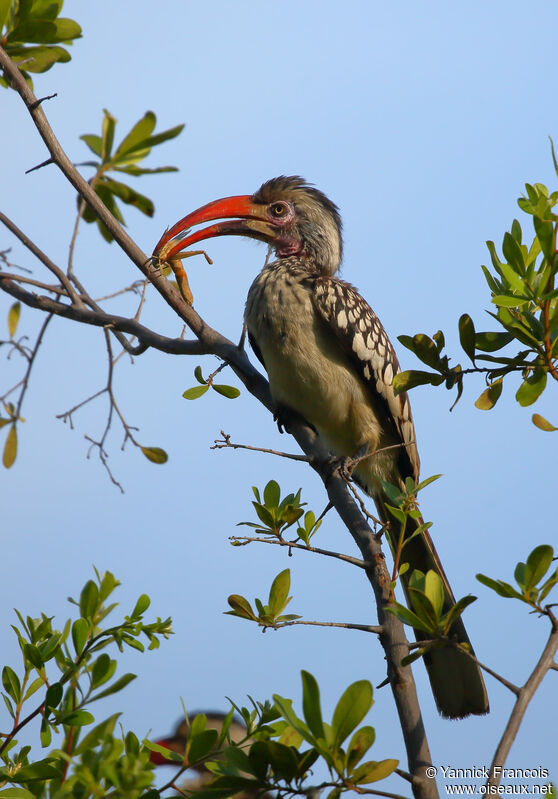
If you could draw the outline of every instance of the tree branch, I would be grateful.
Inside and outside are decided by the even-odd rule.
[[[262,623],[261,625],[264,629],[277,629],[290,626],[299,625],[304,625],[326,627],[334,627],[362,631],[379,635],[383,632],[383,628],[379,626],[367,625],[352,623],[323,622],[300,620],[291,620],[293,621],[278,622],[271,624]]]
[[[501,780],[502,770],[527,708],[535,693],[547,672],[553,668],[554,658],[558,649],[558,621],[549,610],[549,615],[552,625],[552,629],[546,645],[533,671],[526,682],[520,690],[509,719],[490,766],[490,776],[485,785],[489,786],[498,786]]]
[[[323,549],[304,544],[279,538],[275,539],[259,537],[235,536],[231,536],[230,540],[244,546],[253,542],[258,542],[276,545],[289,548],[289,550],[296,549],[335,558],[343,561],[360,568],[365,569],[370,565],[357,558],[337,552]]]

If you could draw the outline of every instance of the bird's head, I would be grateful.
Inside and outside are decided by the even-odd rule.
[[[169,260],[192,244],[212,237],[226,235],[240,235],[264,241],[273,247],[279,259],[296,256],[309,260],[309,265],[326,275],[333,275],[339,267],[342,256],[342,224],[337,207],[320,191],[309,185],[300,177],[281,177],[266,181],[255,194],[229,197],[214,201],[187,215],[165,232],[155,248],[154,255],[164,254],[165,260]],[[205,222],[223,220],[195,232],[190,233],[190,228]]]

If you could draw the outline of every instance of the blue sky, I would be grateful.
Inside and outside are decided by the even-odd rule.
[[[558,138],[551,55],[555,51],[558,11],[548,2],[443,3],[317,2],[170,2],[156,5],[139,0],[102,5],[66,1],[65,14],[80,21],[85,36],[72,49],[73,61],[36,78],[37,94],[59,93],[44,109],[72,161],[86,160],[88,152],[78,135],[99,131],[103,107],[118,117],[121,137],[148,108],[156,111],[161,129],[186,122],[184,134],[152,154],[149,165],[175,164],[179,174],[141,178],[136,187],[156,201],[155,218],[127,211],[128,231],[148,253],[164,228],[194,208],[216,197],[253,192],[264,180],[279,174],[302,174],[340,205],[346,235],[342,276],[359,287],[392,336],[442,330],[458,361],[457,318],[467,311],[480,329],[490,328],[488,292],[479,266],[487,261],[486,239],[500,240],[520,211],[515,203],[526,181],[556,185],[547,136]],[[375,623],[375,611],[365,579],[348,565],[303,554],[290,558],[271,547],[230,548],[236,522],[251,519],[251,487],[275,477],[285,490],[303,489],[303,497],[318,513],[325,503],[321,484],[305,466],[251,453],[208,450],[222,428],[240,442],[297,451],[293,442],[279,436],[269,415],[245,393],[233,403],[213,395],[191,403],[181,399],[198,361],[208,373],[215,359],[186,359],[148,352],[132,365],[122,358],[114,381],[119,403],[142,443],[166,448],[169,464],[155,467],[129,446],[122,454],[119,429],[110,438],[111,467],[126,489],[124,496],[111,484],[96,457],[87,458],[85,435],[99,436],[106,415],[103,398],[76,414],[74,431],[54,417],[102,387],[105,376],[103,336],[60,319],[48,332],[23,413],[18,462],[2,477],[2,526],[8,542],[2,557],[0,649],[12,664],[17,660],[10,608],[67,616],[66,595],[76,593],[97,565],[118,575],[123,609],[128,610],[142,591],[152,596],[154,614],[174,616],[175,636],[155,654],[127,657],[123,668],[142,674],[119,699],[98,708],[99,717],[123,708],[125,728],[164,734],[180,715],[180,695],[191,709],[225,707],[224,696],[266,698],[274,692],[299,698],[301,667],[317,675],[328,713],[347,683],[367,676],[376,686],[385,676],[378,642],[358,632],[297,628],[262,635],[249,623],[222,615],[229,593],[265,597],[274,574],[292,568],[293,610],[310,619]],[[507,579],[536,544],[555,542],[555,441],[530,424],[532,409],[558,422],[551,388],[534,409],[518,408],[511,385],[493,413],[480,412],[472,404],[484,385],[471,380],[459,405],[449,414],[452,397],[441,389],[420,388],[411,393],[423,475],[444,474],[424,495],[422,507],[457,595],[479,595],[465,618],[479,658],[515,682],[524,681],[546,641],[546,624],[476,583],[476,571]],[[23,172],[46,157],[44,148],[16,94],[1,93],[2,209],[57,262],[65,264],[75,209],[74,192],[51,167],[24,176]],[[239,337],[245,295],[266,254],[263,246],[234,238],[210,242],[211,268],[200,258],[187,264],[198,312],[228,337]],[[437,717],[421,664],[415,668],[435,764],[471,767],[489,763],[512,703],[512,695],[488,678],[492,714],[452,724]],[[507,764],[516,768],[555,767],[555,742],[546,733],[557,698],[550,674],[530,707]],[[83,226],[78,239],[77,271],[93,292],[107,293],[137,277],[116,246],[107,246],[91,226]],[[378,732],[373,758],[405,757],[389,691],[381,689],[369,719]],[[152,292],[145,309],[144,322],[172,336],[182,328]],[[320,532],[320,546],[354,553],[353,543],[331,513]],[[7,232],[0,234],[0,250],[11,245],[14,262],[36,266]],[[2,388],[18,380],[18,362],[2,362]],[[38,315],[23,309],[20,331],[33,333],[39,323]],[[404,368],[418,366],[410,353],[398,347]],[[126,299],[110,308],[133,312]],[[0,324],[10,304],[1,297]]]

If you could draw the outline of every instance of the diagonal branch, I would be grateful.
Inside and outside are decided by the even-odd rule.
[[[521,687],[509,719],[490,766],[490,776],[486,782],[487,789],[500,784],[504,764],[514,741],[528,706],[547,672],[553,668],[554,659],[558,650],[558,621],[549,610],[549,615],[552,625],[552,629],[546,645],[534,669],[525,684]]]

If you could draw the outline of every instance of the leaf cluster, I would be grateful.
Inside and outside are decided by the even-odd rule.
[[[277,694],[273,696],[274,703],[256,703],[252,700],[253,709],[232,705],[242,717],[247,727],[247,738],[230,745],[220,752],[219,758],[205,763],[215,777],[193,796],[223,798],[241,792],[257,795],[265,791],[285,796],[301,794],[309,795],[329,787],[329,799],[338,796],[343,792],[378,781],[392,774],[399,762],[394,759],[361,762],[375,740],[375,729],[369,726],[358,727],[372,706],[372,685],[366,680],[357,681],[346,689],[336,705],[331,722],[324,723],[318,684],[312,674],[302,670],[302,717],[295,712],[292,701]],[[314,786],[308,786],[313,766],[319,759],[325,764],[330,776],[330,781]]]
[[[6,664],[2,670],[2,696],[13,725],[0,736],[0,796],[37,797],[91,796],[114,789],[117,795],[139,797],[152,781],[149,753],[140,746],[135,736],[130,733],[121,741],[114,738],[113,733],[119,713],[106,719],[82,736],[82,730],[96,721],[89,708],[94,702],[117,693],[126,687],[137,676],[131,672],[116,676],[117,662],[105,649],[114,644],[121,652],[125,646],[143,652],[145,648],[141,638],[147,639],[149,649],[158,648],[161,636],[167,638],[171,631],[169,619],[145,623],[143,617],[150,604],[149,597],[141,594],[130,614],[114,626],[104,627],[103,621],[118,605],[110,600],[119,583],[109,571],[101,575],[96,571],[96,579],[85,583],[78,600],[69,600],[79,611],[78,619],[68,619],[61,630],[53,626],[53,618],[42,613],[40,618],[26,617],[16,610],[18,624],[12,626],[18,640],[22,662],[19,671]],[[54,735],[60,743],[48,756],[38,760],[32,758],[30,746],[18,748],[17,732],[37,716],[41,719],[40,738],[43,749],[52,745]],[[7,789],[11,794],[1,790],[2,785],[17,786]]]
[[[478,598],[469,594],[455,602],[448,610],[444,611],[445,591],[441,577],[434,570],[429,570],[425,574],[419,570],[414,570],[408,579],[407,588],[412,609],[394,601],[386,607],[386,610],[399,618],[401,622],[425,634],[429,640],[425,645],[418,648],[415,652],[403,659],[403,665],[408,664],[421,657],[433,648],[438,648],[451,645],[448,638],[452,626],[470,604]]]
[[[542,605],[550,592],[558,582],[558,567],[548,575],[549,570],[555,560],[553,547],[549,545],[538,545],[529,555],[526,562],[520,562],[515,566],[514,577],[517,588],[504,581],[494,579],[482,574],[475,575],[480,582],[505,598],[513,598],[522,601],[541,614],[548,615],[548,610]]]
[[[514,396],[522,407],[532,405],[544,391],[549,375],[558,381],[558,291],[556,284],[558,257],[556,242],[558,226],[558,216],[554,210],[558,200],[558,191],[550,192],[542,183],[526,184],[524,195],[518,199],[519,208],[532,219],[534,234],[530,242],[524,243],[520,222],[515,218],[509,231],[504,234],[500,257],[493,242],[487,242],[492,267],[481,266],[490,291],[493,309],[487,312],[499,325],[498,329],[478,332],[469,314],[462,314],[458,323],[461,347],[473,365],[465,369],[459,363],[451,368],[448,356],[442,353],[446,342],[440,330],[431,338],[425,334],[399,336],[399,341],[433,371],[405,371],[394,377],[394,386],[397,393],[425,384],[440,385],[457,389],[456,403],[462,395],[464,374],[484,373],[488,385],[474,404],[481,410],[492,409],[501,395],[505,378],[511,373],[520,373],[522,381]],[[555,430],[554,426],[536,413],[532,421],[543,430]],[[551,140],[553,164],[558,177],[558,164]]]
[[[154,205],[151,199],[121,181],[107,175],[112,172],[136,177],[151,174],[177,171],[177,167],[169,166],[147,168],[139,165],[150,153],[152,148],[178,136],[184,128],[183,124],[155,134],[156,116],[152,111],[148,111],[132,128],[115,149],[114,146],[115,129],[117,120],[105,108],[102,125],[101,134],[85,134],[80,137],[99,160],[84,162],[80,165],[93,167],[96,171],[90,182],[96,193],[113,216],[124,226],[125,221],[117,200],[134,207],[144,214],[150,217],[154,215]],[[113,242],[113,237],[94,211],[78,196],[78,207],[83,209],[83,219],[90,223],[96,222],[103,238],[109,242]]]
[[[290,493],[282,499],[280,485],[274,480],[269,480],[263,491],[263,500],[257,487],[252,486],[252,490],[256,499],[252,503],[260,523],[248,522],[241,522],[236,526],[248,526],[254,528],[259,535],[271,536],[283,540],[284,533],[304,516],[301,523],[296,528],[297,538],[293,541],[302,540],[308,547],[311,538],[317,531],[321,525],[321,519],[316,520],[315,514],[311,511],[304,512],[303,507],[307,504],[301,501],[301,488],[295,494]]]
[[[228,602],[232,609],[224,613],[256,622],[265,628],[274,627],[283,622],[287,622],[302,618],[294,614],[283,615],[283,611],[293,598],[289,596],[290,586],[290,569],[285,569],[275,577],[270,588],[267,604],[263,603],[260,599],[255,598],[256,612],[252,608],[250,602],[243,596],[235,594],[228,597]]]
[[[184,391],[182,396],[186,399],[191,400],[198,399],[209,391],[210,388],[226,398],[233,399],[240,396],[240,390],[233,386],[222,384],[215,384],[213,381],[213,376],[209,376],[206,380],[203,376],[201,365],[199,365],[195,367],[194,376],[199,384]]]
[[[42,73],[48,70],[56,63],[69,62],[71,58],[66,46],[73,44],[74,40],[81,37],[81,27],[74,20],[60,17],[64,0],[0,0],[0,40],[8,55],[18,66],[32,88],[32,81],[29,73]],[[8,80],[0,75],[0,86],[9,87]]]

